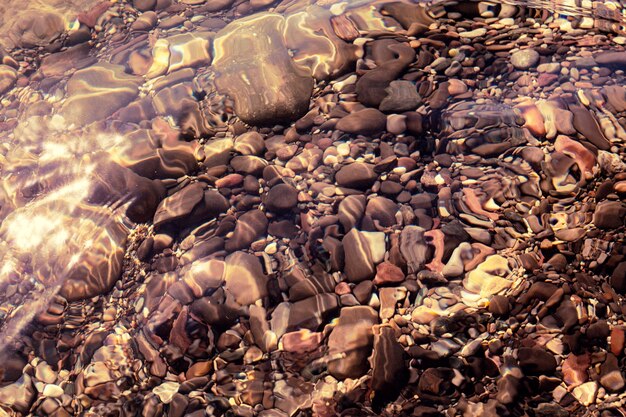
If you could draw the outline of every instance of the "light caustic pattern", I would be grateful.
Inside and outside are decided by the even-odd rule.
[[[23,120],[11,135],[2,139],[0,199],[0,242],[3,268],[0,272],[0,285],[4,287],[16,280],[30,279],[37,290],[23,296],[31,301],[4,307],[6,334],[13,335],[59,291],[70,300],[93,296],[108,290],[119,276],[127,231],[122,214],[130,203],[127,190],[139,180],[129,172],[119,170],[119,165],[137,164],[129,156],[152,161],[152,148],[144,155],[121,134],[96,132],[70,132],[65,130],[69,124],[110,114],[108,101],[94,100],[103,89],[110,92],[111,79],[124,85],[115,98],[127,102],[135,97],[141,80],[102,65],[87,72],[77,73],[68,84],[68,93],[77,92],[66,103],[61,113],[67,117],[33,117]],[[268,123],[280,114],[294,117],[306,111],[314,82],[331,78],[356,62],[361,56],[361,48],[348,42],[359,36],[360,31],[393,30],[375,10],[380,1],[336,2],[321,1],[306,8],[298,2],[275,13],[263,13],[237,20],[215,35],[184,34],[156,41],[151,52],[154,61],[144,77],[149,80],[188,66],[212,64],[217,74],[216,86],[221,92],[234,98],[236,114],[243,120],[252,123]],[[51,41],[37,35],[43,32],[52,37],[75,26],[77,14],[94,3],[64,2],[44,5],[36,0],[26,4],[8,1],[0,7],[0,15],[9,16],[17,7],[21,8],[13,22],[5,19],[0,25],[7,47],[44,45]],[[615,3],[558,1],[549,3],[554,11],[560,12],[596,10],[596,15],[617,21],[621,10]],[[269,103],[279,103],[274,114],[256,114]],[[100,80],[92,92],[81,89],[96,77]],[[446,2],[416,2],[432,5],[431,15],[436,15],[438,6]],[[418,17],[426,25],[435,21],[423,11]],[[350,16],[350,25],[340,18],[342,14]],[[46,31],[35,30],[40,25],[46,26]]]
[[[257,117],[256,110],[278,102],[277,114],[293,110],[292,118],[307,111],[314,81],[328,79],[343,71],[359,58],[360,48],[337,36],[336,29],[348,40],[358,37],[358,30],[389,30],[370,1],[349,3],[319,2],[320,6],[305,7],[298,3],[280,13],[262,13],[233,22],[217,34],[183,34],[156,41],[151,51],[153,62],[143,78],[123,73],[117,66],[101,63],[75,73],[66,85],[68,96],[57,115],[23,117],[13,132],[2,139],[0,198],[0,244],[3,248],[0,285],[5,287],[30,280],[34,289],[23,295],[18,303],[4,303],[4,340],[11,341],[34,316],[43,311],[57,293],[71,301],[106,293],[119,277],[128,230],[124,214],[135,200],[141,206],[144,194],[160,194],[149,180],[135,175],[182,176],[195,165],[195,147],[172,138],[171,132],[156,138],[138,131],[132,135],[81,127],[102,120],[137,96],[139,87],[161,76],[189,66],[212,65],[217,74],[216,85],[221,92],[235,98],[237,116],[251,123],[266,123],[276,118],[273,114]],[[23,43],[44,44],[50,40],[36,38],[35,24],[45,23],[49,36],[58,36],[52,25],[62,31],[71,26],[78,10],[68,3],[65,8],[44,7],[32,2],[10,27]],[[347,24],[335,17],[348,12],[359,28]],[[31,7],[43,13],[41,19],[27,14]],[[251,40],[249,47],[263,53],[245,53],[244,45]],[[266,38],[255,36],[256,32],[268,34]],[[5,12],[14,4],[6,3]],[[161,143],[156,151],[153,143]]]
[[[10,285],[30,281],[33,290],[23,294],[20,304],[3,304],[3,322],[1,350],[6,347],[35,316],[44,311],[58,292],[69,298],[83,298],[108,289],[119,275],[127,229],[122,214],[125,203],[123,199],[93,204],[89,201],[97,196],[98,178],[108,156],[98,151],[107,147],[120,138],[100,135],[93,138],[73,136],[62,131],[63,120],[54,116],[50,122],[32,118],[17,129],[13,138],[4,138],[2,142],[3,153],[0,162],[2,177],[0,184],[0,287],[5,289]]]

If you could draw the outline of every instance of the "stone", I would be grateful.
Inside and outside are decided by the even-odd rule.
[[[265,148],[264,138],[257,132],[251,131],[252,132],[247,132],[235,138],[234,145],[234,150],[244,155],[261,155]]]
[[[356,87],[356,93],[359,102],[367,106],[374,107],[378,107],[388,94],[387,89],[392,81],[396,80],[410,63],[415,59],[416,54],[415,50],[405,43],[401,43],[390,39],[383,39],[372,42],[372,53],[380,57],[377,60],[378,67],[368,71],[357,80]],[[336,126],[338,129],[347,131]]]
[[[352,188],[362,190],[366,189],[372,186],[379,176],[374,172],[373,165],[360,162],[355,162],[350,164],[342,166],[335,175],[335,179],[338,185],[342,187]]]
[[[234,21],[216,34],[213,45],[215,53],[213,65],[217,73],[215,84],[220,92],[231,97],[235,103],[235,113],[246,123],[253,125],[265,125],[296,120],[307,112],[313,88],[313,79],[309,71],[295,64],[290,57],[283,36],[285,17],[275,14],[259,14]]]
[[[622,357],[623,353],[625,341],[625,333],[624,328],[614,327],[611,329],[610,344],[610,351],[617,357]],[[622,268],[626,268],[626,265],[622,267]]]
[[[385,251],[385,237],[384,233],[376,232],[362,232],[353,228],[343,238],[342,243],[345,254],[345,272],[347,279],[351,282],[358,282],[372,278],[376,275],[375,264],[381,261]]]
[[[598,320],[597,322],[590,324],[587,328],[586,334],[588,338],[592,340],[595,339],[605,341],[608,337],[610,333],[610,329],[608,324],[607,324],[606,320]]]
[[[228,292],[232,293],[236,301],[241,305],[248,305],[264,298],[267,294],[267,284],[268,278],[263,272],[261,264],[256,256],[246,253],[238,251],[226,257],[224,274],[225,288]]]
[[[370,108],[359,110],[344,117],[339,120],[336,125],[335,128],[344,132],[358,135],[373,136],[378,134],[385,130],[387,122],[387,118],[383,113],[378,110]]]
[[[376,275],[373,281],[374,285],[380,285],[397,283],[404,282],[405,276],[402,269],[391,263],[386,261],[381,263],[376,266]]]
[[[339,310],[339,300],[336,294],[323,293],[296,302],[291,305],[288,318],[287,331],[296,331],[302,329],[307,329],[314,332],[318,331],[321,325],[331,318]]]
[[[365,212],[367,198],[363,195],[350,195],[343,199],[339,205],[337,214],[345,232],[347,232],[354,227],[358,227]]]
[[[382,320],[391,319],[394,315],[396,311],[396,304],[401,301],[405,299],[407,290],[403,287],[391,288],[393,287],[385,287],[379,289],[378,294],[380,302],[379,315]]]
[[[133,0],[133,6],[138,10],[144,12],[155,9],[157,2],[157,0]]]
[[[513,282],[510,278],[512,274],[507,259],[499,255],[492,255],[470,272],[467,275],[463,282],[464,287],[469,291],[479,294],[482,297],[489,297],[511,287]]]
[[[213,34],[210,32],[195,31],[194,33],[187,33],[171,36],[166,39],[170,53],[169,54],[169,62],[167,72],[170,73],[185,68],[193,68],[201,66],[208,66],[211,62],[211,42]]]
[[[411,225],[403,227],[400,237],[400,252],[407,264],[408,273],[416,273],[422,270],[422,269],[426,263],[429,249],[424,239],[424,234],[425,230],[422,227]]]
[[[587,382],[575,388],[572,392],[573,396],[584,406],[589,406],[595,402],[598,389],[598,383],[594,381],[590,382]]]
[[[7,65],[0,65],[0,95],[7,93],[11,89],[12,89],[15,84],[17,80],[17,71],[13,68]]]
[[[617,392],[623,389],[626,383],[620,369],[620,365],[616,356],[610,353],[608,353],[604,362],[600,368],[600,384],[606,389],[611,392]]]
[[[398,205],[390,199],[383,197],[374,197],[368,201],[365,212],[365,215],[372,219],[375,224],[383,228],[393,226],[397,223],[396,214],[398,211]]]
[[[525,375],[549,375],[554,373],[557,367],[557,362],[553,355],[541,348],[531,348],[523,347],[518,350],[518,359],[519,365]]]
[[[47,46],[61,35],[65,30],[65,23],[61,15],[50,11],[42,10],[38,10],[34,8],[29,8],[13,17],[12,23],[8,35],[9,39],[15,46],[23,48],[31,48],[39,46]]]
[[[587,140],[595,145],[599,150],[608,150],[610,147],[610,143],[602,131],[595,116],[588,110],[585,107],[577,105],[578,106],[569,106],[570,111],[574,114],[573,122],[575,129],[584,136]]]
[[[596,208],[593,215],[593,224],[597,227],[603,229],[615,229],[624,225],[624,219],[626,215],[626,207],[623,203],[616,201],[604,201],[597,204]]]
[[[183,277],[183,281],[192,291],[194,297],[199,298],[204,296],[221,286],[224,280],[225,263],[221,260],[205,257],[197,260],[192,263],[184,273]]]
[[[562,364],[563,379],[566,384],[570,386],[577,386],[588,381],[589,379],[588,369],[590,365],[590,356],[587,354],[577,355],[570,353]]]
[[[378,315],[374,309],[366,306],[342,307],[337,324],[330,335],[328,342],[328,353],[329,357],[328,370],[331,375],[337,379],[358,378],[364,375],[369,369],[367,358],[371,355],[374,339],[372,327],[378,323]],[[341,357],[334,359],[334,355],[341,355]]]
[[[386,112],[401,112],[416,109],[421,103],[421,97],[417,91],[414,83],[409,81],[401,80],[395,80],[397,81],[392,81],[386,89],[387,96],[382,100],[379,106],[379,110]]]
[[[183,218],[191,213],[194,208],[204,199],[204,185],[201,183],[193,183],[167,198],[162,201],[157,208],[153,221],[156,228],[160,226],[177,220]]]
[[[125,74],[123,67],[106,63],[100,63],[78,71],[68,80],[66,88],[68,96],[61,109],[60,113],[68,123],[72,123],[78,126],[84,126],[99,120],[103,120],[110,116],[116,111],[127,105],[136,98],[139,92],[139,86],[142,82],[140,77]]]
[[[524,49],[516,52],[511,55],[511,63],[516,69],[521,70],[527,70],[532,67],[536,66],[540,59],[539,53],[532,49]]]
[[[266,206],[268,210],[279,213],[284,213],[290,211],[297,206],[298,200],[298,191],[290,185],[284,183],[280,183],[272,187],[267,194],[264,200]]]
[[[230,162],[231,166],[236,172],[241,174],[252,175],[256,177],[260,177],[262,173],[264,168],[269,164],[265,159],[255,156],[251,155],[245,155],[243,156],[236,156],[232,158]]]
[[[409,376],[409,372],[404,359],[405,353],[403,348],[398,342],[393,328],[386,326],[374,326],[374,337],[373,352],[371,360],[372,366],[372,375],[371,386],[372,390],[376,391],[392,398],[397,397],[401,390],[408,381]]]
[[[489,312],[497,316],[506,316],[509,312],[511,308],[510,303],[508,297],[500,295],[495,295],[490,300],[488,308]]]
[[[203,163],[205,167],[210,168],[227,164],[231,158],[231,153],[234,149],[234,144],[233,140],[229,138],[221,139],[207,141],[207,142],[203,149],[205,157]]]
[[[55,398],[61,397],[64,393],[63,389],[59,386],[54,384],[46,384],[44,387],[42,394],[44,397]]]
[[[142,13],[138,16],[136,21],[131,25],[131,30],[142,31],[148,31],[157,25],[158,18],[157,14],[153,11],[147,11]]]
[[[73,227],[77,228],[70,242],[63,247],[66,254],[55,259],[61,264],[71,265],[65,276],[59,294],[69,301],[85,299],[108,292],[120,277],[121,273],[127,235],[127,230],[121,224],[113,223],[106,227],[100,227],[91,219],[86,218],[83,222],[75,222]],[[90,235],[88,239],[80,234],[86,230],[90,230]],[[84,249],[88,243],[89,250]],[[55,278],[52,276],[45,279]]]
[[[232,252],[248,248],[253,241],[265,237],[268,229],[268,221],[266,215],[261,211],[257,209],[245,212],[237,220],[233,234],[226,242],[225,248],[228,252]]]
[[[28,374],[25,374],[15,382],[4,386],[0,388],[0,404],[9,406],[19,413],[27,414],[30,409],[32,403],[35,399],[36,395],[32,379]]]
[[[615,268],[612,273],[610,283],[612,287],[617,293],[622,294],[626,294],[626,261],[619,263]]]
[[[174,395],[178,392],[180,385],[178,382],[168,381],[154,388],[153,388],[152,392],[159,397],[160,401],[165,404],[169,404],[173,399]]]
[[[596,63],[600,66],[608,67],[614,70],[626,70],[626,52],[603,52],[594,56],[595,63]]]
[[[488,29],[484,28],[479,28],[473,30],[464,32],[460,32],[459,35],[462,38],[468,39],[472,39],[480,37],[486,35]]]

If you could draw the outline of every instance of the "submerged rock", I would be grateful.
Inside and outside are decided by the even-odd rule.
[[[276,14],[259,14],[233,22],[217,34],[214,43],[215,56],[212,64],[217,74],[215,82],[219,91],[231,97],[235,103],[235,111],[242,121],[252,125],[262,125],[295,120],[307,112],[313,87],[313,79],[310,73],[293,62],[284,44],[283,35],[285,20],[283,16]]]

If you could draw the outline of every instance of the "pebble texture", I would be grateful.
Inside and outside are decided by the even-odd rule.
[[[626,255],[626,151],[625,39],[614,31],[622,18],[620,11],[598,2],[582,2],[597,19],[589,19],[583,10],[568,17],[545,10],[483,1],[425,2],[380,0],[376,2],[184,0],[6,2],[0,7],[0,416],[276,416],[620,416],[624,414]]]

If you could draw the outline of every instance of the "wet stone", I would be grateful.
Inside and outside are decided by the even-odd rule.
[[[290,308],[287,329],[289,331],[294,331],[302,329],[306,329],[317,332],[321,325],[331,318],[337,311],[339,307],[338,297],[334,294],[319,294],[312,297],[293,303]]]
[[[626,262],[620,262],[615,268],[612,273],[610,283],[613,288],[617,293],[622,294],[626,293]]]
[[[154,219],[154,223],[156,227],[176,220],[184,217],[190,213],[202,200],[204,197],[204,186],[200,183],[194,183],[184,188],[180,191],[163,200],[157,209]]]
[[[626,69],[626,52],[604,52],[594,56],[594,60],[598,65],[607,67],[616,70],[622,70]]]
[[[522,70],[526,70],[537,65],[540,56],[535,50],[531,49],[527,49],[520,51],[516,52],[511,55],[511,62],[513,66],[517,69]]]
[[[237,20],[216,34],[214,42],[215,55],[213,65],[218,74],[215,81],[218,89],[223,93],[233,98],[235,105],[235,112],[244,122],[254,125],[263,125],[281,121],[292,121],[306,113],[313,88],[313,79],[310,74],[291,60],[282,36],[285,20],[281,15],[261,14]]]
[[[342,308],[338,323],[331,333],[328,343],[329,350],[328,354],[331,360],[328,365],[329,373],[338,379],[353,378],[359,378],[368,371],[369,367],[367,360],[371,353],[374,340],[372,326],[378,323],[378,314],[371,307],[363,306]],[[345,354],[345,357],[332,360],[333,356],[339,354]]]
[[[263,272],[261,263],[256,256],[242,252],[236,252],[226,257],[224,275],[225,288],[228,292],[232,293],[238,303],[242,305],[248,305],[260,300],[267,295],[267,277]]]
[[[382,261],[385,251],[384,233],[374,232],[362,232],[352,228],[345,236],[342,241],[346,262],[345,269],[345,273],[349,281],[354,282],[358,282],[372,278],[376,275],[375,264]]]
[[[346,232],[356,226],[358,226],[365,212],[366,204],[366,198],[362,195],[349,195],[339,204],[338,213],[339,220]]]
[[[96,121],[105,119],[119,109],[125,106],[135,99],[139,93],[138,88],[141,82],[139,78],[126,74],[123,67],[104,63],[100,63],[76,72],[69,80],[66,88],[68,96],[61,109],[61,114],[67,122],[80,126],[86,125]]]
[[[335,175],[335,179],[338,185],[343,187],[359,189],[365,189],[371,186],[377,180],[378,176],[374,171],[373,166],[369,164],[358,162],[357,162],[343,166]]]
[[[380,103],[379,109],[384,112],[399,112],[413,110],[419,106],[421,102],[421,97],[417,91],[415,84],[409,81],[392,81],[387,89],[386,88],[387,95]]]
[[[405,276],[402,269],[393,264],[389,262],[382,262],[376,266],[376,275],[373,281],[374,284],[379,285],[398,283],[404,281]]]
[[[626,292],[626,262],[623,241],[626,187],[624,155],[626,39],[618,34],[621,8],[575,1],[555,15],[554,4],[502,4],[484,1],[419,2],[406,0],[353,1],[102,0],[4,0],[0,5],[0,299],[0,415],[199,417],[206,414],[272,417],[358,415],[475,416],[619,414],[624,386],[623,296]]]
[[[282,183],[274,186],[270,189],[265,198],[265,204],[268,210],[279,213],[290,211],[298,204],[298,191],[290,185]]]
[[[251,210],[241,215],[237,220],[234,232],[231,238],[225,243],[225,248],[228,252],[232,252],[243,249],[248,248],[252,242],[267,235],[268,221],[266,216],[261,210]]]
[[[374,328],[374,339],[372,361],[372,389],[392,397],[398,394],[408,380],[408,371],[404,359],[405,354],[404,350],[397,340],[395,332],[391,327],[382,326]]]
[[[553,355],[541,348],[520,348],[518,351],[518,361],[521,368],[526,375],[531,375],[552,374],[555,372],[557,365],[556,361]]]
[[[337,129],[348,133],[364,135],[375,135],[382,132],[386,128],[387,118],[383,113],[375,109],[366,109],[362,110],[359,110],[344,117],[337,122],[336,127]]]
[[[13,68],[6,65],[0,65],[0,94],[4,94],[12,88],[15,84],[17,80],[17,71]]]
[[[626,215],[626,207],[621,202],[611,201],[605,201],[607,202],[602,202],[597,205],[593,217],[593,222],[596,227],[607,229],[615,229],[624,225],[624,218]]]

